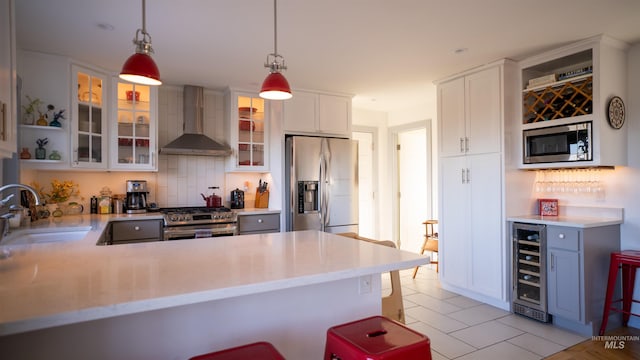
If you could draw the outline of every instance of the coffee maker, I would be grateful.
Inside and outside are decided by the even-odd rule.
[[[127,180],[126,183],[126,204],[125,202],[126,213],[142,213],[146,212],[147,206],[147,182],[144,180]]]

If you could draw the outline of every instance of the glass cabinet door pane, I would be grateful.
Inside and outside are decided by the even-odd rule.
[[[99,108],[94,108],[96,107],[92,108],[91,125],[91,131],[92,133],[101,134],[102,132],[102,110]]]
[[[78,130],[81,132],[89,132],[90,130],[89,106],[84,104],[79,104],[78,107]]]
[[[265,104],[264,99],[258,97],[244,96],[238,96],[238,166],[264,166],[264,128],[265,130],[264,118]]]
[[[93,156],[91,160],[93,162],[102,162],[102,137],[98,135],[93,135],[92,138],[91,136],[92,142],[91,146],[93,150],[92,155],[93,153]]]
[[[74,131],[77,131],[77,161],[81,162],[98,163],[102,162],[103,156],[102,150],[103,120],[103,111],[102,106],[104,101],[103,94],[103,79],[97,76],[93,76],[82,71],[76,71],[75,74],[77,82],[77,124]]]

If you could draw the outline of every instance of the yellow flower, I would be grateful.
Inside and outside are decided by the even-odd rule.
[[[65,202],[71,197],[79,194],[79,185],[75,183],[71,180],[60,181],[56,179],[53,179],[50,184],[51,190],[47,191],[36,182],[34,181],[31,185],[39,192],[40,196],[44,199],[46,203],[60,203]]]

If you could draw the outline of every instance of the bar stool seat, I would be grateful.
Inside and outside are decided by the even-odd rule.
[[[190,360],[242,360],[246,359],[259,360],[283,360],[285,359],[275,348],[272,344],[262,341],[214,352],[200,355],[190,358]]]
[[[409,328],[395,321],[382,316],[373,316],[371,317],[332,327],[327,332],[324,360],[432,360],[431,354],[430,341],[428,337]]]
[[[632,302],[640,303],[640,301],[633,299],[634,285],[635,281],[636,269],[640,267],[640,251],[632,250],[627,250],[619,252],[612,252],[611,255],[606,295],[601,326],[599,333],[600,337],[605,333],[609,315],[611,311],[623,313],[623,325],[626,326],[631,315],[640,316],[640,314],[631,313],[631,306]],[[614,294],[617,278],[619,268],[622,268],[622,299],[612,300]],[[612,305],[622,301],[622,308],[617,307]]]

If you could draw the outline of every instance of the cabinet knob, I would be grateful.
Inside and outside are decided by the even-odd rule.
[[[561,239],[564,239],[565,238],[565,234],[561,233],[557,236]]]
[[[139,231],[140,229],[140,227],[138,226],[134,226],[134,230]]]
[[[263,223],[263,219],[259,218],[258,221],[258,223]]]

